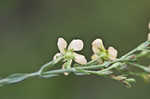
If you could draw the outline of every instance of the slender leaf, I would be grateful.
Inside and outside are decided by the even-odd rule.
[[[28,79],[28,74],[24,73],[26,74],[22,73],[16,73],[18,74],[13,74],[9,76],[6,78],[0,80],[0,86],[6,85],[9,84],[17,83],[26,79],[27,77]]]

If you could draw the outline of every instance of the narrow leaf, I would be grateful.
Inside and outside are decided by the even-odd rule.
[[[0,80],[0,86],[1,86],[9,84],[17,83],[26,79],[27,77],[28,79],[28,74],[24,73],[26,74],[20,73],[16,73],[18,74],[13,74],[9,76],[6,78]]]

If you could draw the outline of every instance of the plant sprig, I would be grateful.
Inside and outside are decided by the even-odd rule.
[[[53,60],[43,65],[37,72],[29,73],[19,73],[13,74],[5,78],[1,79],[0,80],[0,86],[2,86],[10,84],[18,83],[28,78],[32,77],[49,78],[58,76],[63,75],[67,76],[71,73],[72,73],[78,76],[85,75],[94,75],[101,76],[113,79],[118,81],[127,87],[131,87],[132,83],[136,83],[135,76],[137,76],[142,77],[146,79],[150,78],[150,67],[139,64],[138,62],[141,57],[145,57],[149,55],[150,55],[150,41],[149,39],[138,46],[137,47],[126,54],[119,58],[117,58],[117,54],[118,54],[116,49],[112,47],[110,47],[107,49],[105,48],[101,39],[96,39],[92,44],[92,49],[94,54],[92,56],[91,61],[87,62],[85,56],[76,53],[76,51],[79,51],[83,49],[83,41],[78,39],[79,40],[74,40],[70,43],[68,47],[67,48],[67,43],[63,38],[59,38],[57,44],[60,51],[60,52],[55,55]],[[131,67],[138,68],[142,71],[137,72],[133,71],[132,71]],[[53,69],[53,67],[61,67],[60,69]],[[72,61],[73,61],[77,62],[73,64]],[[60,63],[63,63],[62,66],[60,66]],[[149,37],[150,39],[150,35],[149,33]]]

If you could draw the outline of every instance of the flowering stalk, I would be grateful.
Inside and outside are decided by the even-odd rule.
[[[37,72],[29,73],[19,73],[13,74],[5,78],[1,79],[0,80],[0,86],[16,83],[20,82],[30,77],[31,77],[49,78],[65,74],[64,75],[66,76],[72,73],[78,76],[85,75],[94,75],[106,77],[118,81],[127,87],[131,87],[132,83],[135,83],[136,81],[134,77],[135,76],[143,77],[144,79],[148,80],[150,77],[150,67],[144,66],[138,63],[141,57],[147,57],[150,53],[150,35],[149,33],[148,40],[141,44],[137,47],[131,51],[119,58],[116,56],[118,56],[118,52],[117,51],[114,47],[110,47],[107,49],[104,47],[103,42],[101,39],[97,39],[92,42],[92,46],[93,54],[91,58],[91,61],[87,62],[85,56],[76,53],[77,51],[81,51],[83,48],[83,41],[78,39],[76,40],[72,40],[68,47],[67,48],[67,43],[63,38],[59,38],[58,41],[57,45],[60,52],[55,55],[52,61],[49,62],[43,65]],[[136,72],[131,69],[132,68],[138,68],[141,70],[137,72]],[[59,69],[54,69],[54,67],[62,67]],[[73,61],[75,62],[73,65]],[[59,65],[62,64],[61,66]]]

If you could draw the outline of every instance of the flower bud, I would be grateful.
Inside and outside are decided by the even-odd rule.
[[[94,53],[97,53],[98,51],[98,49],[103,50],[105,50],[105,48],[103,44],[103,41],[101,39],[97,39],[93,41],[92,44],[92,49]]]

